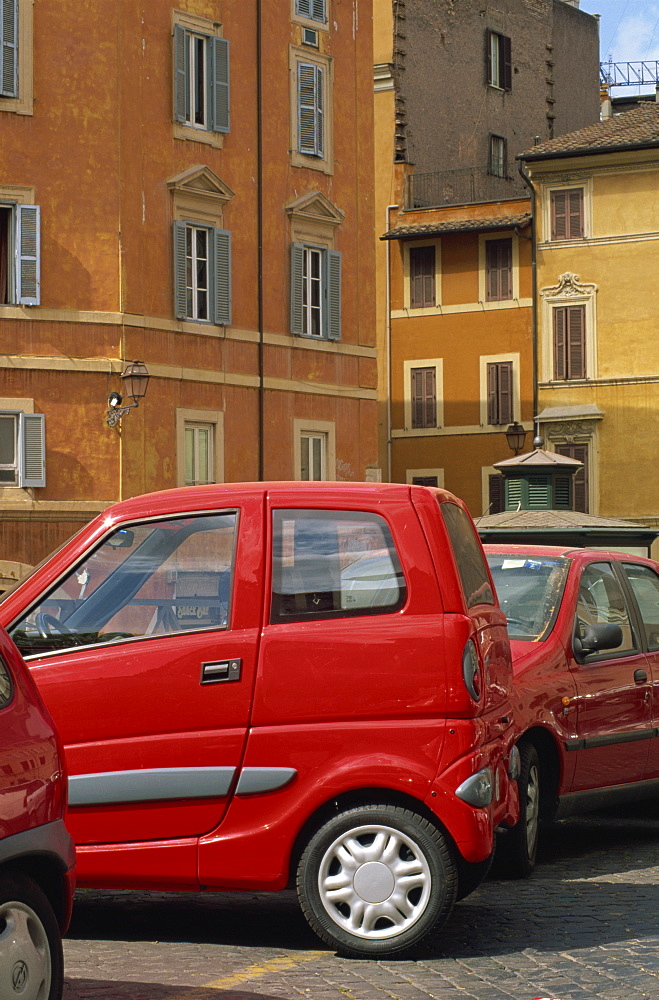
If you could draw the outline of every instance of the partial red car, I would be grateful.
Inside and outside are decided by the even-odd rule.
[[[76,843],[80,885],[196,890],[273,891],[296,885],[302,910],[318,936],[346,955],[404,954],[439,929],[457,900],[475,888],[489,869],[496,826],[516,821],[518,763],[511,709],[512,667],[505,617],[498,606],[480,540],[463,503],[445,491],[418,486],[326,483],[231,484],[189,488],[137,497],[107,509],[0,602],[0,615],[22,652],[62,735],[69,771],[69,824]]]
[[[65,825],[67,789],[62,751],[51,719],[18,650],[5,631],[0,627],[0,997],[24,1000],[60,1000],[63,989],[63,965],[61,935],[66,932],[70,919],[74,888],[74,845]]]
[[[652,560],[618,552],[544,546],[486,544],[486,554],[502,608],[507,617],[515,677],[515,708],[521,758],[520,793],[520,821],[500,837],[499,849],[512,875],[527,876],[535,864],[540,823],[659,794],[659,564]]]

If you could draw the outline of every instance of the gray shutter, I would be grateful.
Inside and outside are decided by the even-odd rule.
[[[18,97],[18,81],[17,74],[18,52],[18,0],[2,0],[2,15],[0,21],[0,95],[4,97]]]
[[[298,151],[303,154],[322,156],[324,151],[324,106],[323,83],[323,68],[314,64],[298,63],[297,95],[298,99]]]
[[[290,332],[295,335],[304,335],[303,303],[303,277],[305,248],[303,244],[293,243],[291,247],[291,275],[290,298]]]
[[[324,71],[320,66],[315,66],[316,80],[316,151],[319,156],[324,156],[324,87],[323,83],[324,77]]]
[[[186,224],[179,222],[173,222],[173,246],[175,315],[179,319],[187,319],[187,292],[186,269]]]
[[[211,38],[209,48],[210,61],[211,101],[212,116],[211,121],[211,130],[228,134],[230,130],[229,73],[229,42],[223,38]]]
[[[188,78],[186,32],[180,25],[174,25],[173,63],[174,93],[174,120],[183,123],[187,122],[187,102],[188,94],[187,79]]]
[[[322,22],[326,22],[326,0],[311,0],[311,15],[312,19]]]
[[[31,414],[19,413],[19,487],[45,487],[46,483],[45,458],[45,417],[41,414]]]
[[[16,264],[16,298],[18,303],[26,305],[38,305],[40,301],[40,210],[38,205],[17,205],[16,210],[16,246],[15,250]]]
[[[230,325],[231,318],[231,232],[214,228],[213,233],[214,258],[214,323],[222,325]]]
[[[341,253],[333,250],[328,250],[325,255],[326,259],[326,335],[329,340],[341,340]]]

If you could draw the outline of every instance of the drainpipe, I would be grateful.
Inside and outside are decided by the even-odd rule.
[[[387,445],[387,482],[391,482],[392,463],[391,454],[392,450],[391,405],[391,275],[391,240],[387,240],[386,281],[386,370],[385,374],[386,382],[386,423]],[[386,207],[385,232],[389,232],[390,224],[390,211],[399,209],[399,204],[391,204]]]
[[[532,359],[533,381],[533,419],[535,422],[538,411],[538,313],[537,290],[537,260],[536,217],[537,203],[536,192],[525,166],[524,161],[520,159],[518,169],[523,180],[530,190],[531,197],[532,265]]]
[[[263,271],[263,171],[262,114],[263,89],[262,84],[262,0],[256,0],[256,75],[257,97],[257,229],[258,253],[258,299],[257,303],[258,317],[258,447],[258,479],[263,482],[264,476],[264,314]]]

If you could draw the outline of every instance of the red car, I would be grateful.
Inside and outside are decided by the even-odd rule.
[[[19,652],[4,630],[0,628],[0,997],[24,1000],[60,1000],[63,988],[63,967],[61,937],[68,927],[74,891],[74,846],[64,824],[67,788],[61,750],[53,725]]]
[[[516,722],[521,734],[518,743],[521,755],[520,822],[500,838],[500,848],[514,875],[528,875],[536,861],[539,821],[557,819],[605,806],[628,802],[659,793],[659,564],[651,560],[618,552],[538,546],[487,544],[485,550],[511,638],[516,690]]]
[[[189,488],[134,498],[107,509],[0,603],[0,614],[28,662],[65,745],[70,778],[70,827],[77,843],[79,884],[166,889],[279,890],[296,883],[303,912],[321,938],[348,955],[377,955],[406,952],[441,926],[458,898],[477,886],[489,866],[495,826],[516,819],[518,754],[513,746],[512,669],[505,619],[497,604],[482,548],[465,506],[445,491],[399,485],[336,483],[259,483]]]

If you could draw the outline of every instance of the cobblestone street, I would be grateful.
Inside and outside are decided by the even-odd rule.
[[[323,947],[307,928],[292,895],[270,896],[205,895],[82,891],[78,894],[72,927],[65,945],[65,1000],[262,1000],[269,997],[339,1000],[525,1000],[539,996],[581,1000],[656,1000],[659,993],[659,807],[654,806],[622,816],[609,815],[564,822],[545,835],[544,850],[533,878],[519,883],[498,879],[496,871],[478,891],[458,905],[432,951],[418,960],[372,962],[341,959]]]

